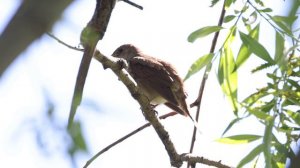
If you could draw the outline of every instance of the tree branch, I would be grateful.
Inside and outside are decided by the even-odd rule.
[[[35,40],[39,38],[46,32],[50,30],[52,26],[59,18],[61,14],[64,10],[73,0],[55,0],[51,1],[47,0],[27,0],[22,2],[19,8],[2,33],[0,37],[0,49],[1,53],[0,60],[0,77],[6,69],[17,57],[21,53]]]
[[[209,160],[202,157],[187,155],[188,154],[179,155],[176,150],[167,132],[157,118],[153,109],[150,105],[149,99],[140,92],[134,82],[129,78],[127,73],[125,73],[120,67],[120,63],[112,61],[103,55],[98,51],[96,51],[94,57],[97,60],[102,63],[104,68],[110,68],[118,77],[124,84],[130,92],[134,99],[137,100],[141,107],[143,113],[145,117],[151,124],[157,133],[165,147],[169,156],[172,167],[181,167],[183,161],[189,161],[192,163],[201,163],[218,167],[224,168],[228,168],[229,166],[224,165],[219,162]],[[113,146],[119,142],[116,142],[97,153],[92,159],[88,161],[86,165],[89,165],[94,159]],[[147,124],[142,126],[131,133],[124,137],[119,140],[120,142],[139,131],[145,128],[149,125]],[[165,115],[167,116],[165,117],[174,115],[174,114],[170,113]]]
[[[110,68],[119,78],[124,84],[130,92],[133,97],[133,98],[137,100],[141,107],[141,109],[145,117],[151,124],[160,138],[165,147],[170,158],[171,165],[175,167],[180,167],[182,164],[180,157],[176,151],[174,145],[169,137],[169,133],[165,130],[163,126],[159,121],[155,114],[155,112],[151,106],[149,101],[148,98],[141,93],[140,92],[133,81],[128,77],[127,73],[126,73],[121,69],[119,64],[110,60],[99,52],[100,51],[96,51],[94,58],[103,64],[104,68]]]

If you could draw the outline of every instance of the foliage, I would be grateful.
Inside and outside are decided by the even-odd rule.
[[[248,0],[244,2],[240,10],[232,10],[239,6],[235,0],[226,0],[225,4],[227,11],[233,13],[224,17],[223,23],[228,26],[228,31],[227,36],[222,45],[215,53],[209,53],[199,58],[190,68],[185,80],[206,66],[210,66],[218,61],[217,77],[220,85],[224,93],[232,106],[233,111],[236,118],[228,125],[223,134],[227,133],[235,124],[251,116],[256,118],[265,128],[263,135],[251,135],[247,134],[224,137],[217,140],[219,142],[232,144],[249,143],[253,141],[261,140],[261,142],[241,160],[237,167],[241,167],[252,161],[255,165],[262,154],[265,161],[265,167],[284,167],[288,158],[295,156],[291,148],[291,144],[299,139],[300,125],[300,68],[299,46],[298,29],[294,27],[297,19],[296,12],[299,6],[299,2],[295,0],[288,16],[281,16],[273,14],[271,8],[265,7],[263,2],[259,0],[252,1]],[[268,82],[263,88],[257,88],[257,91],[243,100],[239,100],[238,95],[238,71],[249,58],[251,56],[255,56],[264,62],[251,71],[254,73],[259,71],[264,72]],[[269,49],[259,42],[261,23],[267,23],[274,30],[275,48],[274,55],[270,54]],[[198,39],[217,31],[224,31],[224,27],[216,26],[206,26],[195,31],[189,36],[188,41],[193,42]],[[234,55],[232,43],[240,43],[239,51]],[[220,1],[212,0],[212,7]],[[285,141],[279,141],[279,137],[284,137]],[[290,44],[289,48],[286,44]],[[261,71],[267,69],[266,71]]]

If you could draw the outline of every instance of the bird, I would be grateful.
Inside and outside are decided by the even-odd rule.
[[[153,57],[143,53],[140,49],[135,46],[131,44],[124,44],[119,47],[113,52],[112,56],[118,58],[125,60],[128,66],[127,70],[130,75],[135,81],[138,87],[141,91],[149,100],[151,105],[156,106],[162,104],[164,104],[178,113],[184,116],[187,116],[192,119],[193,122],[195,122],[191,116],[188,109],[186,101],[187,95],[184,89],[183,81],[178,74],[174,67],[169,63],[160,59]]]

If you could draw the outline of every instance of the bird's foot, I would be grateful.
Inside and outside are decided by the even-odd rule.
[[[117,63],[119,67],[118,68],[119,70],[126,69],[128,65],[127,66],[127,62],[123,59],[119,59],[116,63]]]

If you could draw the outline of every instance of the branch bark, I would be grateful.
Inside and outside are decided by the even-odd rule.
[[[42,36],[46,32],[50,30],[52,26],[59,18],[61,14],[64,10],[73,0],[28,0],[22,1],[22,3],[13,17],[2,33],[0,37],[0,49],[1,53],[0,62],[0,78],[6,69],[17,57],[21,53],[35,40]]]

